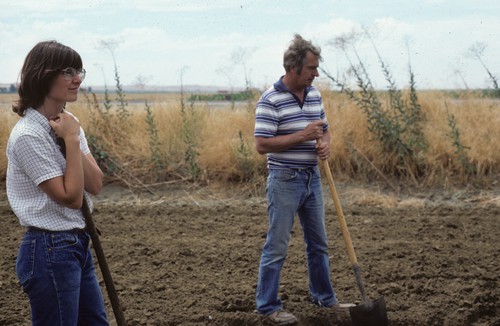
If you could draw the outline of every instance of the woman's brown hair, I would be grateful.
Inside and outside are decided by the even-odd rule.
[[[26,109],[31,107],[36,109],[41,105],[48,94],[55,78],[66,68],[71,67],[78,70],[82,69],[83,64],[80,56],[75,50],[56,41],[46,41],[36,44],[26,57],[20,75],[20,83],[18,91],[19,99],[15,103],[12,108],[19,116],[24,116]]]

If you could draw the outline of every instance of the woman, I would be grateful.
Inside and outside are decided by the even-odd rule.
[[[96,195],[101,191],[103,174],[90,152],[82,129],[77,118],[64,110],[66,102],[76,102],[79,88],[85,76],[80,55],[72,49],[55,41],[39,42],[28,54],[22,67],[18,101],[13,106],[13,110],[21,117],[11,132],[7,146],[7,196],[13,211],[27,230],[20,247],[16,263],[16,274],[30,302],[32,325],[108,325],[103,299],[98,283],[90,250],[90,238],[85,229],[85,221],[80,209],[85,195],[88,204],[93,206],[87,193]]]

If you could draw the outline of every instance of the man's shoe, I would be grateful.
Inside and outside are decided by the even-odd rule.
[[[297,322],[297,318],[292,314],[282,310],[280,310],[274,312],[267,316],[268,319],[274,323],[278,325],[289,325],[296,324]]]
[[[355,306],[355,304],[349,303],[337,303],[330,307],[336,313],[341,314],[350,315],[350,313],[349,308]]]
[[[356,306],[355,304],[351,303],[337,303],[332,306],[332,309],[337,310],[348,311],[350,307],[352,307]]]

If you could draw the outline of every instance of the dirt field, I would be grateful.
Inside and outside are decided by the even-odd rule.
[[[102,232],[101,239],[129,325],[267,325],[266,321],[255,313],[254,297],[261,246],[264,242],[267,227],[266,204],[263,196],[245,196],[234,191],[223,191],[205,188],[182,188],[155,190],[156,195],[144,193],[139,194],[109,186],[96,200],[95,220]],[[421,194],[410,192],[398,196],[387,194],[375,187],[356,186],[337,185],[368,293],[372,299],[384,295],[391,325],[500,325],[499,279],[500,271],[500,190],[477,192],[428,192]],[[29,304],[15,278],[14,266],[18,247],[23,231],[5,200],[5,194],[0,195],[0,325],[29,325]],[[295,223],[288,257],[282,272],[281,295],[286,308],[299,318],[299,325],[350,325],[350,318],[310,304],[307,289],[307,273],[300,224]],[[360,296],[345,251],[329,190],[325,187],[328,232],[331,245],[332,280],[340,301],[360,303]],[[110,320],[113,314],[104,289]]]

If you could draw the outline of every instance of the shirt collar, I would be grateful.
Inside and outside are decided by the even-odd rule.
[[[278,81],[274,83],[274,88],[279,91],[289,91],[285,84],[284,84],[283,80],[284,76],[281,76],[279,80]]]
[[[45,130],[49,133],[51,132],[52,128],[49,123],[47,118],[39,112],[36,110],[32,108],[28,108],[25,113],[25,117],[31,121],[32,121],[38,124]]]
[[[284,83],[283,81],[284,77],[284,75],[280,77],[280,79],[276,82],[273,84],[274,88],[279,91],[288,92],[293,94],[287,87]],[[306,97],[308,93],[312,88],[312,86],[310,86],[306,88],[304,92],[304,93]]]

